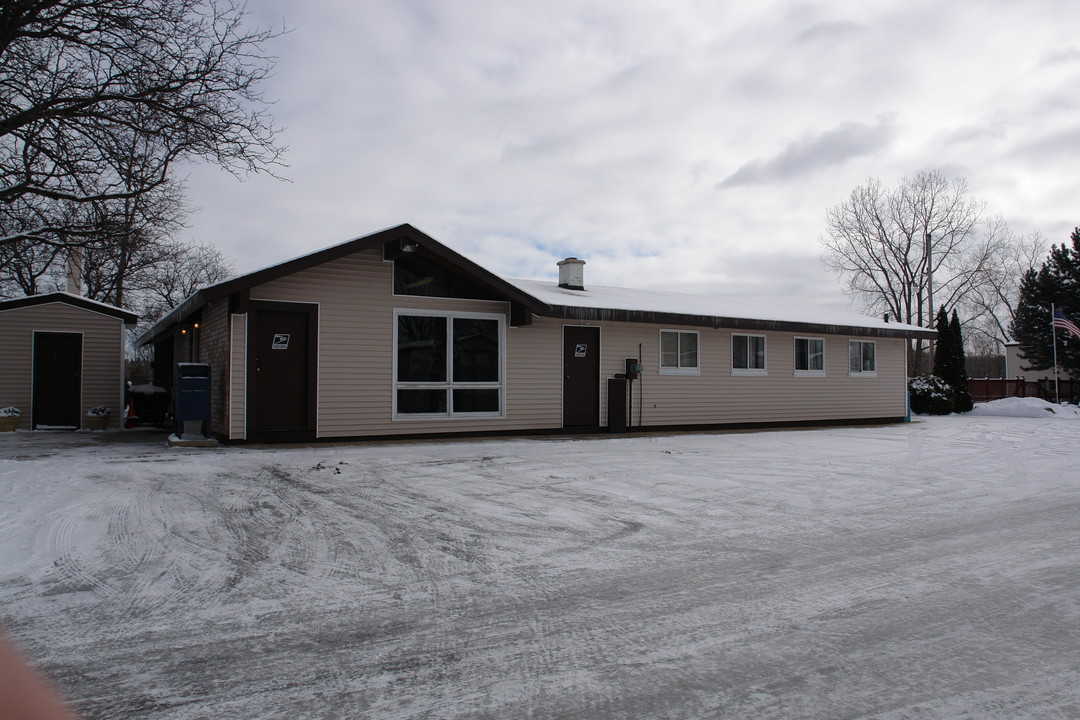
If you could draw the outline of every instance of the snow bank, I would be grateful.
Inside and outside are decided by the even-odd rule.
[[[1073,405],[1056,405],[1037,398],[1022,398],[1012,397],[976,404],[974,408],[969,414],[976,416],[1000,416],[1034,418],[1050,417],[1064,419],[1080,419],[1080,409]]]

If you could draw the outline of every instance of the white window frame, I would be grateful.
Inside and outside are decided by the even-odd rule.
[[[742,333],[731,333],[731,375],[759,376],[763,376],[767,375],[768,360],[768,349],[767,336],[764,334]],[[735,361],[735,353],[734,346],[736,337],[757,338],[761,338],[763,342],[762,367],[737,367]],[[750,360],[748,346],[747,362]]]
[[[876,341],[851,339],[849,342],[848,365],[848,373],[850,377],[877,377],[876,362],[877,357],[876,346]],[[865,343],[874,347],[874,366],[873,370],[852,370],[851,365],[852,351],[855,345],[859,346],[860,367],[861,369],[862,347]]]
[[[824,338],[818,337],[795,336],[793,340],[793,364],[795,377],[821,377],[825,376],[825,343]],[[799,354],[798,347],[800,339],[809,343],[820,343],[821,369],[798,369]],[[807,366],[812,355],[808,345]]]
[[[696,331],[669,329],[661,329],[658,350],[658,374],[663,375],[699,375],[701,366],[701,350],[700,333]],[[696,352],[696,358],[697,362],[696,366],[679,367],[665,366],[663,363],[663,337],[664,333],[673,333],[677,335],[679,339],[679,346],[681,349],[681,338],[683,334],[695,336]],[[678,355],[678,360],[681,364],[681,351]]]
[[[392,420],[397,421],[412,421],[493,418],[505,418],[506,406],[506,316],[498,313],[487,313],[395,308],[393,313],[392,376]],[[433,317],[444,317],[447,327],[446,360],[446,380],[437,382],[399,382],[398,377],[398,319],[402,316]],[[497,321],[499,341],[499,380],[495,382],[454,382],[453,377],[453,319],[480,319]],[[398,391],[410,389],[444,389],[447,394],[447,411],[443,413],[398,413]],[[454,389],[499,389],[499,412],[453,412],[453,393]]]

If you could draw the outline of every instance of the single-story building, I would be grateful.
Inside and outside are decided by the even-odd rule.
[[[1029,382],[1054,378],[1054,372],[1052,368],[1037,370],[1027,370],[1031,363],[1023,358],[1019,342],[1012,341],[1004,343],[1006,368],[1004,378],[1019,378]],[[1067,371],[1059,370],[1058,376],[1062,379],[1072,379]]]
[[[86,426],[87,412],[94,407],[110,407],[109,428],[120,428],[123,422],[125,365],[125,326],[136,325],[139,316],[125,310],[66,292],[54,293],[0,301],[0,344],[4,349],[4,360],[0,369],[0,407],[15,406],[22,411],[18,428],[23,429],[67,428],[76,429]]]
[[[559,262],[560,282],[500,278],[410,225],[401,225],[205,288],[184,301],[138,340],[155,348],[155,384],[171,385],[176,363],[203,362],[211,366],[211,433],[226,441],[290,441],[428,435],[584,430],[626,426],[638,429],[897,421],[906,417],[906,339],[935,337],[933,331],[843,311],[769,306],[673,293],[590,286],[584,279],[583,261],[571,257]]]

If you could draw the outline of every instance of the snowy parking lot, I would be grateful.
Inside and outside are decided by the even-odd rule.
[[[765,432],[201,449],[169,448],[153,433],[5,433],[0,436],[0,625],[86,718],[1011,718],[1080,718],[1080,419],[1037,411],[1043,417],[951,416],[889,426]]]

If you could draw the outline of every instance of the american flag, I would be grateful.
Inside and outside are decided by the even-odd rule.
[[[1080,338],[1080,328],[1061,311],[1055,308],[1053,320],[1053,326],[1067,330],[1075,336]]]

